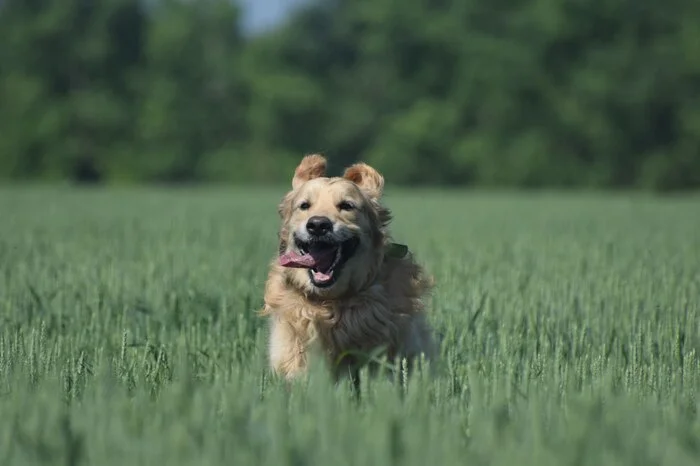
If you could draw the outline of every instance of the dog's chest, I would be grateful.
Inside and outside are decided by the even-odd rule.
[[[382,345],[390,350],[394,347],[398,332],[398,326],[397,315],[392,312],[379,287],[371,294],[366,294],[356,299],[345,303],[332,309],[331,318],[315,321],[313,326],[315,334],[327,353],[333,355],[349,351],[370,351]]]

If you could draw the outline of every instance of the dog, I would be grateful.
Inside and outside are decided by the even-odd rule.
[[[329,364],[337,382],[342,373],[357,374],[363,355],[382,350],[388,360],[404,359],[411,364],[418,358],[434,359],[436,348],[426,315],[425,297],[434,287],[433,280],[415,260],[405,246],[392,243],[388,229],[393,214],[380,203],[384,186],[384,176],[365,163],[357,163],[346,169],[342,177],[326,177],[327,160],[320,154],[304,156],[294,173],[291,190],[283,198],[278,207],[281,223],[279,234],[279,254],[270,265],[264,293],[264,305],[261,314],[270,318],[268,357],[271,371],[290,382],[308,371],[312,349],[317,348]]]

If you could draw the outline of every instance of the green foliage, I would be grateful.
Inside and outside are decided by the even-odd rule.
[[[373,465],[478,464],[501,465],[696,465],[700,449],[699,391],[700,387],[700,288],[698,199],[651,200],[643,197],[535,195],[514,197],[388,191],[388,202],[396,214],[394,233],[435,276],[438,284],[430,304],[430,321],[441,336],[441,364],[435,380],[418,373],[405,388],[384,379],[363,380],[359,404],[346,384],[333,387],[322,369],[289,391],[266,370],[265,322],[254,313],[260,308],[267,266],[276,249],[277,204],[283,190],[216,191],[5,189],[0,191],[0,446],[4,465],[71,464],[146,464]]]
[[[301,154],[321,151],[344,164],[362,158],[380,167],[395,183],[537,187],[616,187],[664,190],[700,187],[700,4],[695,0],[556,0],[479,2],[474,0],[314,0],[276,30],[246,38],[239,32],[239,7],[231,0],[5,0],[0,7],[0,168],[1,177],[120,181],[194,181],[275,182],[286,178],[289,167]]]

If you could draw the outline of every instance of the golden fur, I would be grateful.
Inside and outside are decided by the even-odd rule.
[[[325,178],[326,160],[320,155],[305,156],[294,173],[291,191],[285,195],[278,209],[282,222],[280,233],[280,255],[294,247],[294,232],[312,216],[323,215],[361,239],[356,252],[344,266],[336,282],[328,288],[318,288],[310,281],[308,269],[282,267],[276,258],[271,264],[265,290],[263,315],[270,316],[269,362],[273,371],[289,380],[305,372],[308,366],[310,349],[315,346],[320,349],[336,372],[359,362],[354,357],[346,357],[339,361],[347,352],[369,352],[383,347],[388,358],[404,357],[410,360],[421,355],[429,359],[434,356],[434,342],[424,314],[424,297],[433,285],[431,280],[409,254],[404,257],[392,257],[385,254],[390,239],[387,229],[391,216],[389,210],[380,204],[384,181],[382,176],[370,166],[360,163],[347,168],[342,177]],[[349,211],[338,207],[342,201],[351,201],[356,208]],[[296,208],[303,200],[309,203],[307,210]]]

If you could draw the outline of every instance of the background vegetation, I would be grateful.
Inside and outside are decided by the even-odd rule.
[[[242,34],[240,8],[226,0],[0,0],[0,181],[40,183],[34,187],[0,187],[0,456],[3,466],[41,465],[350,465],[695,466],[700,463],[700,221],[698,196],[667,198],[613,194],[491,194],[398,189],[396,185],[625,188],[676,190],[700,187],[700,3],[696,0],[315,0],[277,29],[254,35]],[[335,172],[361,158],[385,172],[396,240],[409,246],[439,283],[430,303],[430,321],[440,336],[440,368],[434,380],[419,373],[404,387],[386,380],[364,380],[359,404],[346,385],[332,386],[322,369],[289,391],[266,370],[265,321],[258,317],[267,265],[276,251],[277,204],[284,191],[250,184],[288,183],[301,154],[326,152]],[[131,184],[217,182],[246,188],[46,187],[59,181]]]
[[[695,0],[489,0],[316,0],[278,29],[251,37],[241,34],[239,8],[230,0],[2,0],[0,10],[0,177],[16,180],[41,179],[116,182],[193,181],[284,182],[299,155],[320,150],[340,166],[362,157],[379,168],[395,183],[426,184],[680,189],[700,186],[700,3]]]
[[[282,193],[270,190],[142,190],[82,191],[35,189],[0,189],[0,449],[4,465],[216,465],[249,464],[279,466],[468,464],[542,466],[696,466],[700,457],[700,313],[700,220],[697,199],[657,200],[621,197],[528,195],[518,197],[389,191],[388,204],[395,210],[395,239],[407,243],[439,283],[431,302],[430,321],[442,337],[440,373],[433,381],[418,373],[403,393],[399,384],[364,379],[360,404],[356,404],[346,384],[334,389],[322,370],[288,392],[266,369],[265,322],[254,313],[260,307],[267,264],[276,250],[277,202]]]

